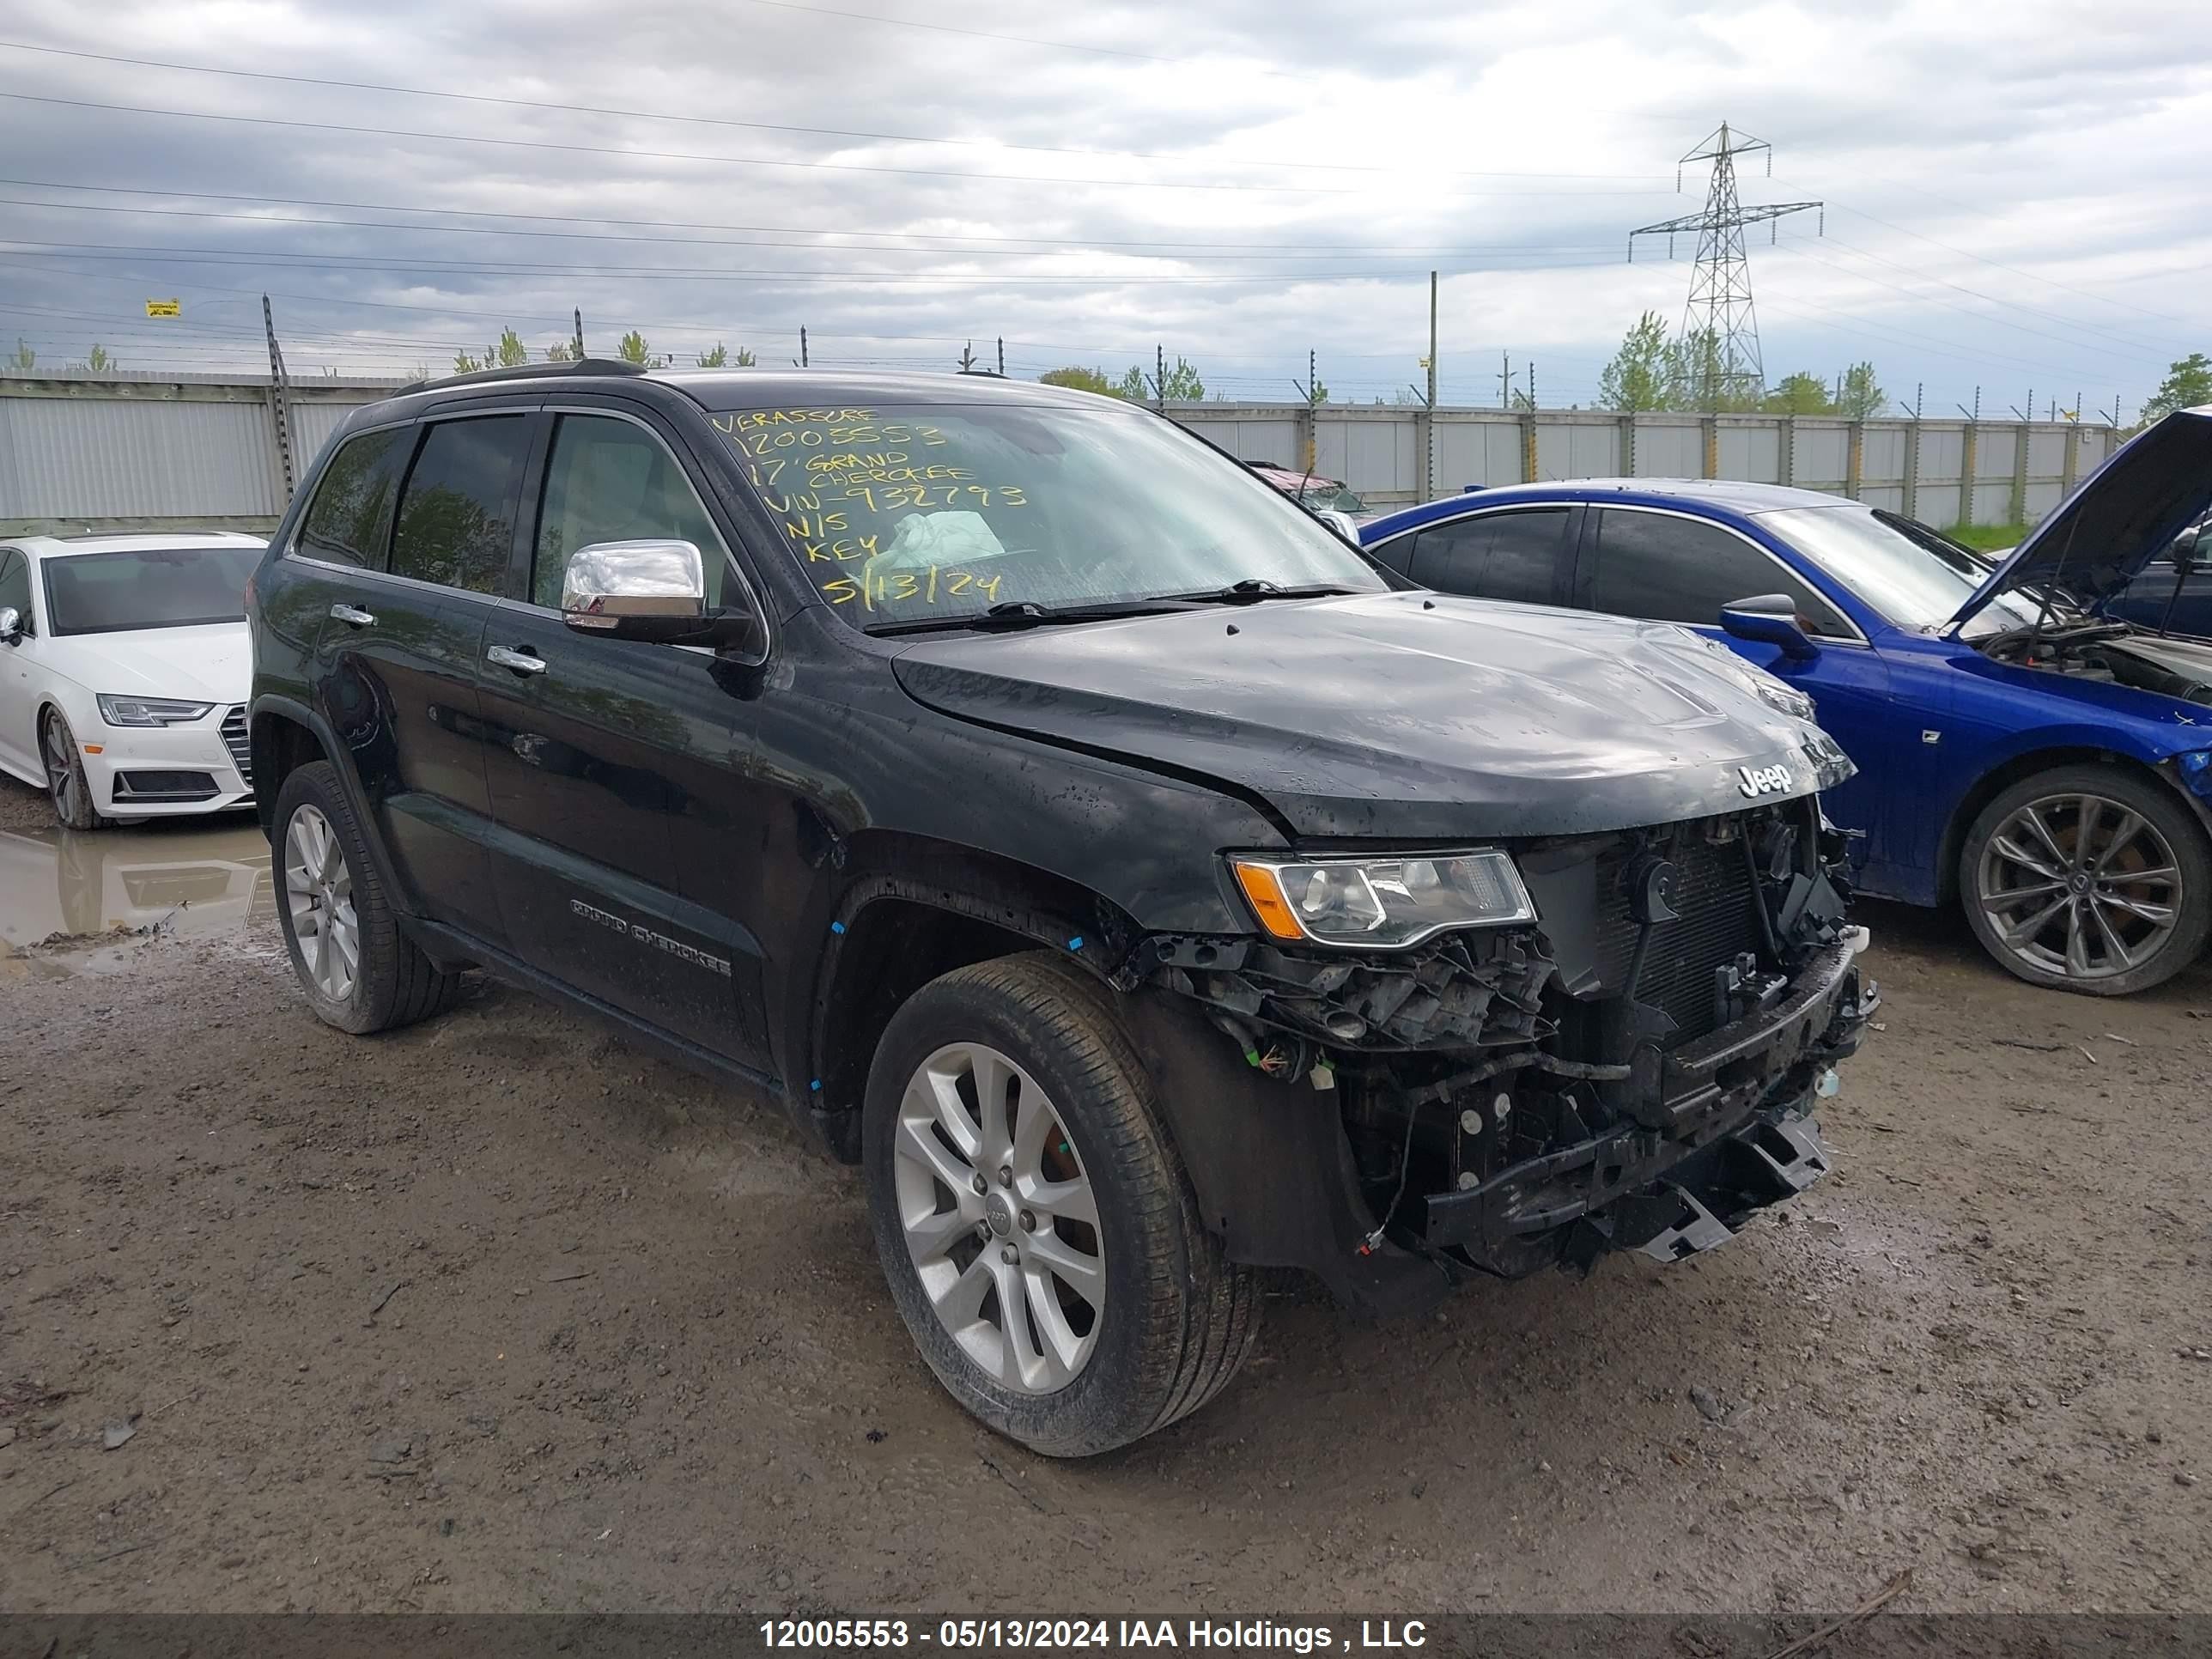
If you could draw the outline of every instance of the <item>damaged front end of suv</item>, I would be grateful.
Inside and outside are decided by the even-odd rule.
[[[1844,840],[1807,795],[1633,830],[1550,837],[1470,853],[1340,858],[1231,857],[1229,869],[1266,937],[1150,936],[1138,943],[1118,979],[1164,993],[1139,1026],[1163,1074],[1204,1094],[1208,1109],[1176,1113],[1196,1169],[1243,1169],[1218,1220],[1237,1258],[1313,1267],[1344,1300],[1379,1311],[1407,1312],[1475,1273],[1517,1278],[1553,1264],[1583,1269],[1614,1249],[1674,1260],[1725,1242],[1753,1212],[1802,1190],[1831,1167],[1812,1109],[1837,1087],[1835,1064],[1857,1049],[1879,994],[1856,962],[1867,934],[1845,919]],[[1841,752],[1817,739],[1830,782],[1850,774]],[[1756,769],[1742,769],[1747,796],[1765,785]]]

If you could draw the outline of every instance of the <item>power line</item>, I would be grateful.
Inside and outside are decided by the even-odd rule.
[[[581,214],[524,214],[496,210],[379,204],[206,191],[186,191],[0,178],[0,186],[66,190],[85,192],[315,207],[341,210],[426,214],[520,221],[531,223],[611,225],[659,229],[704,229],[775,234],[837,234],[899,237],[915,240],[1017,243],[1045,247],[1232,250],[1334,253],[1346,245],[1335,243],[1237,243],[1195,239],[1138,240],[1097,238],[1047,238],[907,231],[840,230],[819,233],[807,228],[736,224],[725,222],[630,219]],[[1597,252],[1611,244],[1542,245],[1511,244],[1482,245],[1359,244],[1370,252],[1407,255],[1474,254],[1494,252]]]
[[[599,115],[821,137],[1008,150],[1016,152],[1199,165],[1395,174],[1407,169],[1374,165],[1194,156],[1185,154],[1132,151],[838,129],[528,99],[485,94],[240,69],[106,53],[0,40],[0,48],[102,63],[311,86],[462,101],[570,115]],[[1437,174],[1443,177],[1658,182],[1659,175],[1445,169]]]
[[[1407,252],[1358,251],[1355,246],[1311,245],[1303,249],[1214,251],[1199,244],[1199,252],[1154,251],[1171,245],[1107,245],[1070,240],[1051,247],[951,249],[866,246],[854,247],[820,241],[819,238],[848,234],[902,237],[903,232],[854,232],[776,228],[813,240],[734,240],[720,238],[638,236],[587,232],[395,222],[391,221],[316,218],[313,216],[60,202],[0,197],[0,204],[57,210],[270,224],[592,240],[631,244],[726,247],[800,247],[835,252],[917,253],[946,257],[1057,258],[1074,251],[1096,251],[1106,245],[1146,248],[1127,257],[1178,260],[1311,258],[1317,252],[1335,258],[1381,259],[1408,258]],[[1413,253],[1470,252],[1496,254],[1601,252],[1601,245],[1499,245],[1455,250],[1411,250]],[[464,210],[392,209],[397,212]]]
[[[175,118],[563,153],[615,156],[627,159],[672,161],[981,181],[1280,195],[1369,195],[1372,187],[1258,185],[1245,183],[1139,180],[989,173],[631,149],[541,140],[446,133],[284,118],[169,109],[0,90],[1,98],[58,106]],[[1456,198],[1510,198],[1539,196],[1639,196],[1651,191],[1446,191],[1434,193]]]
[[[504,261],[394,259],[375,255],[340,256],[289,250],[252,250],[63,242],[5,236],[0,241],[14,250],[50,250],[88,258],[150,258],[180,264],[262,265],[270,269],[448,275],[553,276],[636,280],[797,281],[821,283],[958,285],[982,288],[1003,284],[1220,285],[1379,280],[1426,272],[1411,265],[1388,270],[1315,270],[1182,276],[1115,275],[1103,279],[1097,272],[1034,273],[864,271],[814,267],[768,270],[736,270],[711,266],[578,264]],[[1596,259],[1553,262],[1542,269],[1564,269],[1610,263]]]
[[[1856,281],[1884,288],[1918,301],[1940,306],[1994,325],[2007,328],[2109,358],[2118,355],[2137,362],[2156,362],[2156,358],[2135,350],[2117,354],[2112,347],[2093,343],[2027,326],[2007,318],[1995,316],[1890,282],[1863,271],[1849,270],[1801,246],[1796,251]]]

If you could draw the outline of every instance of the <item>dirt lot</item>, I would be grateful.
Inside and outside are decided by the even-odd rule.
[[[1255,1364],[1214,1407],[1132,1450],[1079,1466],[1045,1463],[975,1430],[932,1384],[881,1289],[854,1175],[811,1160],[768,1103],[715,1091],[518,994],[486,985],[440,1023],[365,1042],[318,1025],[292,988],[252,834],[143,829],[57,852],[40,798],[9,784],[0,804],[0,922],[64,933],[144,919],[195,896],[159,934],[0,952],[0,1607],[14,1609],[877,1609],[922,1612],[1842,1608],[1912,1566],[1906,1608],[2212,1608],[2212,970],[2118,1006],[2028,990],[1982,962],[1951,921],[1869,905],[1887,1012],[1824,1119],[1841,1171],[1726,1249],[1680,1267],[1615,1259],[1584,1284],[1560,1276],[1476,1289],[1416,1327],[1364,1328],[1297,1286],[1273,1298]]]

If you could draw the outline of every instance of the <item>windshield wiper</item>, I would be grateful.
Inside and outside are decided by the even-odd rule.
[[[1155,599],[1077,605],[1051,605],[1025,599],[995,603],[981,612],[899,620],[869,625],[862,630],[873,636],[948,630],[1008,631],[1041,626],[1087,623],[1182,611],[1190,607],[1177,597],[1163,597]]]
[[[1161,597],[1193,604],[1250,604],[1267,599],[1347,596],[1363,591],[1335,584],[1283,585],[1267,579],[1248,578],[1220,588],[1169,595]]]

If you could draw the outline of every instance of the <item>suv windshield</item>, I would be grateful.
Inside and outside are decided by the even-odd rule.
[[[1961,547],[1917,524],[1865,508],[1842,506],[1792,508],[1759,514],[1760,520],[1897,627],[1930,632],[1943,627],[1990,574]],[[2029,624],[2035,619],[2033,605],[2023,606],[2014,594],[1994,599],[1969,625],[1972,634]]]
[[[1134,411],[996,404],[726,410],[714,416],[819,593],[857,626],[978,617],[991,607],[1029,604],[1050,609],[1106,605],[1225,589],[1237,582],[1378,592],[1388,586],[1358,553],[1249,472],[1156,417]]]
[[[245,585],[264,550],[252,544],[145,550],[51,556],[43,561],[51,631],[58,635],[242,622]]]

